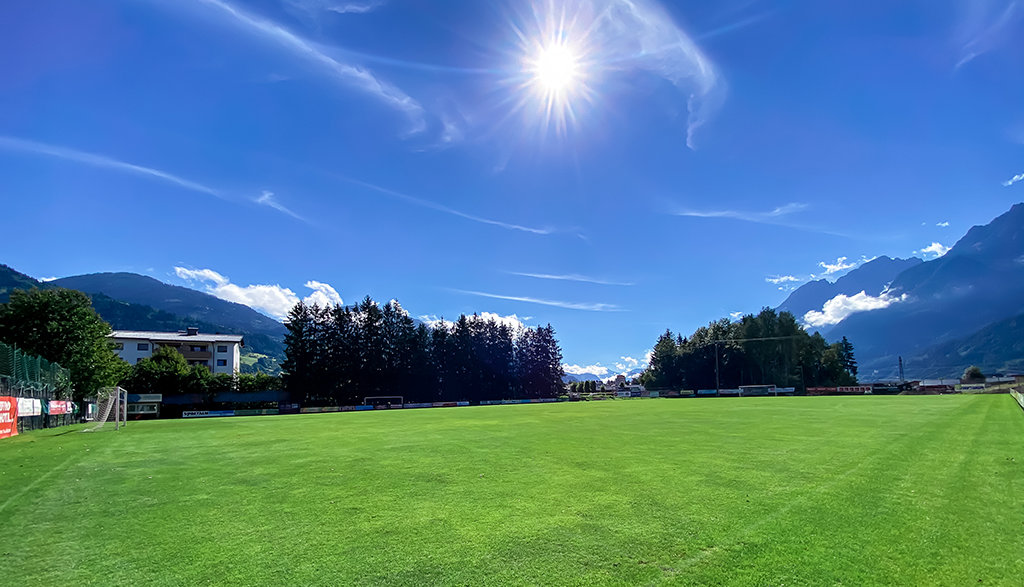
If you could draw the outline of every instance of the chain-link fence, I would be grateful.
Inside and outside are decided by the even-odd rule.
[[[43,358],[25,353],[13,346],[0,342],[0,396],[8,396],[16,399],[19,405],[18,430],[23,431],[67,425],[76,422],[74,405],[70,402],[71,396],[70,372],[56,363],[51,362]]]

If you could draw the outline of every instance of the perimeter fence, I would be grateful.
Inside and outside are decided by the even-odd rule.
[[[8,435],[35,429],[67,425],[75,422],[75,407],[71,401],[71,386],[70,371],[44,358],[26,353],[14,346],[0,342],[0,400],[11,407],[6,414],[6,419],[13,419],[16,426]],[[4,436],[0,430],[0,437]]]

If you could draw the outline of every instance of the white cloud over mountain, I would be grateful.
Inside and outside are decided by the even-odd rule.
[[[202,284],[206,292],[225,300],[245,305],[279,320],[283,320],[291,308],[301,300],[292,289],[279,285],[255,284],[243,286],[232,283],[229,278],[211,269],[190,269],[183,267],[175,267],[175,274],[180,278],[187,281]],[[303,285],[314,291],[300,301],[310,304],[327,305],[342,304],[343,300],[335,288],[324,282],[309,280]]]
[[[889,306],[906,300],[906,293],[899,297],[892,296],[885,292],[876,297],[869,295],[862,291],[857,294],[850,296],[840,294],[825,302],[821,311],[811,310],[804,315],[803,320],[806,325],[813,327],[819,327],[837,324],[852,314],[885,308]]]
[[[945,255],[951,248],[943,245],[937,242],[933,242],[928,246],[913,252],[917,254],[930,254],[935,256],[935,258]]]
[[[609,372],[609,368],[597,364],[586,366],[581,366],[573,364],[562,364],[563,370],[566,374],[575,375],[589,374],[599,377],[607,376]]]
[[[835,263],[819,262],[819,266],[825,269],[825,274],[829,275],[855,267],[858,263],[854,262],[847,262],[848,258],[844,256],[836,259]]]

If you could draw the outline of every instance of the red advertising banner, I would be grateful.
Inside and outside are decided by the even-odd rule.
[[[57,400],[49,401],[48,412],[51,415],[60,415],[72,413],[71,402],[69,401]]]
[[[6,438],[18,434],[17,427],[18,406],[16,398],[7,396],[0,396],[0,438]]]

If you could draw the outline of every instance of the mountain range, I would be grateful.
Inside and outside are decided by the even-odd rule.
[[[862,380],[890,379],[896,376],[899,357],[903,358],[908,378],[957,376],[967,365],[978,364],[985,373],[1024,371],[1024,204],[1017,204],[988,224],[971,228],[947,253],[932,260],[879,257],[867,262],[833,282],[822,279],[809,282],[794,290],[776,309],[790,312],[832,341],[845,336],[854,343]],[[42,282],[0,264],[0,302],[6,302],[12,289],[63,287],[88,293],[98,313],[116,329],[177,331],[196,325],[201,331],[245,334],[247,351],[283,360],[285,325],[246,306],[188,288],[167,284],[147,276],[128,273],[95,273]],[[600,380],[596,375],[566,375],[565,381]],[[841,306],[842,313],[834,314],[822,310]]]
[[[641,368],[634,368],[627,371],[600,376],[591,373],[571,374],[567,374],[563,375],[563,382],[568,383],[583,381],[589,381],[606,382],[614,379],[620,374],[624,375],[628,381],[642,374],[645,370]]]
[[[853,312],[835,324],[820,324],[814,328],[831,340],[847,336],[855,345],[862,379],[891,378],[897,374],[899,357],[903,357],[908,377],[955,376],[970,364],[978,364],[985,372],[1020,370],[1022,353],[1014,337],[1020,334],[1020,315],[1024,313],[1024,204],[1017,204],[985,226],[974,226],[943,256],[930,260],[877,258],[852,271],[834,283],[810,282],[797,289],[778,307],[806,320],[808,311],[822,312],[824,304],[840,295],[853,296],[863,292],[876,302],[875,309]]]
[[[46,282],[42,282],[4,265],[0,265],[0,303],[6,302],[12,290],[21,289],[61,287],[78,290],[89,295],[96,312],[115,329],[131,330],[179,331],[191,326],[199,327],[201,332],[243,334],[247,352],[266,355],[280,361],[284,355],[283,335],[286,330],[284,325],[243,305],[227,301],[205,293],[164,283],[146,276],[128,273],[101,273],[70,277]]]
[[[880,256],[864,264],[833,282],[823,279],[808,282],[792,292],[783,303],[777,307],[777,311],[789,311],[801,318],[808,310],[821,310],[825,303],[839,295],[853,296],[863,291],[872,296],[879,296],[900,273],[924,262],[920,259],[915,257],[904,259]]]

